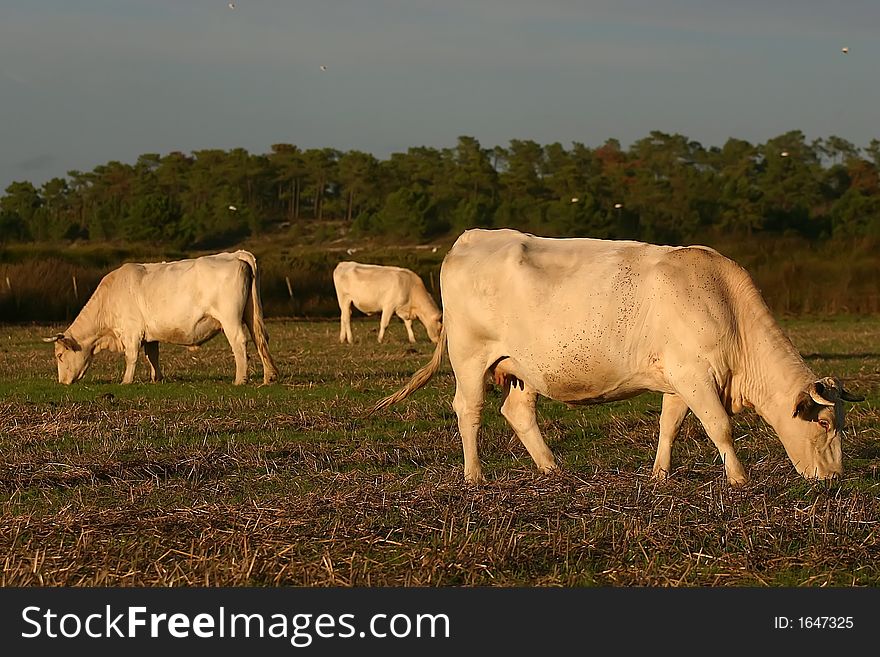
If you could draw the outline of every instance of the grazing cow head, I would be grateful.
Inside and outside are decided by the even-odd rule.
[[[84,349],[73,337],[60,333],[42,340],[46,342],[54,342],[54,350],[59,382],[68,385],[82,378],[91,364],[94,349]]]
[[[797,423],[798,440],[783,441],[786,450],[799,473],[808,478],[828,479],[843,474],[841,437],[845,422],[845,414],[844,401],[853,402],[863,401],[865,397],[860,397],[847,391],[838,379],[827,377],[812,383],[798,395],[791,418]]]

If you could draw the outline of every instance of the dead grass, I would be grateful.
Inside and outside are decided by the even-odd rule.
[[[673,479],[660,486],[650,478],[659,406],[650,397],[582,410],[543,401],[538,405],[542,430],[564,467],[554,475],[540,475],[500,417],[494,396],[486,408],[480,448],[489,483],[478,488],[463,483],[460,444],[451,407],[452,379],[448,369],[412,399],[380,416],[363,419],[359,412],[404,382],[434,348],[422,335],[414,348],[404,342],[402,326],[393,326],[387,344],[376,345],[373,321],[359,322],[353,347],[338,345],[335,322],[270,322],[273,352],[283,369],[279,385],[232,387],[229,347],[219,338],[196,352],[163,347],[167,383],[118,386],[119,362],[107,353],[78,386],[67,388],[54,383],[49,349],[34,339],[54,329],[46,326],[1,327],[0,365],[9,375],[0,382],[0,546],[3,586],[776,586],[873,586],[880,585],[879,382],[880,355],[846,356],[848,323],[831,324],[822,335],[835,330],[836,373],[870,399],[851,410],[844,480],[828,485],[799,479],[772,432],[754,414],[736,418],[736,448],[753,479],[743,490],[728,487],[715,451],[691,417],[675,447]],[[880,344],[880,322],[860,323],[853,353],[865,353],[863,340]],[[815,324],[793,333],[814,340]],[[823,345],[798,344],[805,353],[817,353]]]

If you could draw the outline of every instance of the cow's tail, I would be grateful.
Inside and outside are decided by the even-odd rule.
[[[260,278],[256,260],[253,254],[244,250],[240,250],[235,253],[239,259],[247,263],[251,270],[251,287],[246,306],[244,320],[249,330],[263,364],[263,375],[264,385],[274,382],[278,376],[278,370],[269,350],[268,335],[264,320],[260,291]]]
[[[445,321],[441,327],[441,331],[431,360],[424,366],[415,372],[407,385],[391,395],[381,400],[369,411],[369,415],[401,401],[426,385],[433,376],[439,371],[446,345],[447,334]]]

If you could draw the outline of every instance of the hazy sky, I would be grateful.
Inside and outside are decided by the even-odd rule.
[[[273,143],[367,151],[382,159],[413,146],[453,147],[460,135],[473,136],[486,148],[519,139],[599,146],[608,138],[618,138],[625,147],[654,130],[685,135],[709,147],[735,137],[757,143],[798,128],[810,139],[838,135],[862,147],[880,136],[880,0],[385,0],[236,0],[231,10],[227,0],[0,0],[0,192],[16,179],[40,183],[73,169],[88,171],[113,159],[133,164],[140,154],[242,147],[253,153],[267,153]]]

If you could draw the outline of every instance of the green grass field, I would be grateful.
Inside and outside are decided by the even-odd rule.
[[[3,586],[631,586],[877,586],[880,582],[880,439],[880,319],[786,320],[784,327],[818,376],[836,375],[868,401],[850,406],[843,479],[829,484],[804,481],[796,473],[774,433],[753,413],[735,418],[736,449],[752,480],[742,490],[729,487],[716,451],[693,416],[687,419],[674,451],[672,480],[659,485],[649,477],[658,435],[659,395],[645,395],[625,402],[573,409],[543,398],[537,405],[542,432],[563,467],[553,475],[541,475],[499,414],[500,393],[489,393],[480,445],[487,485],[475,487],[464,484],[461,446],[451,405],[454,383],[447,359],[439,376],[410,399],[374,417],[362,414],[377,400],[400,387],[434,350],[419,325],[417,345],[408,344],[401,322],[391,324],[385,345],[375,341],[379,321],[369,318],[354,322],[355,345],[339,345],[336,321],[270,320],[271,347],[282,374],[277,384],[264,387],[252,344],[250,384],[234,387],[232,354],[221,335],[195,352],[164,344],[161,349],[166,382],[147,384],[148,367],[140,361],[135,385],[121,386],[122,355],[101,353],[83,381],[68,387],[57,384],[51,347],[40,340],[65,326],[0,326],[0,459],[2,579]]]

